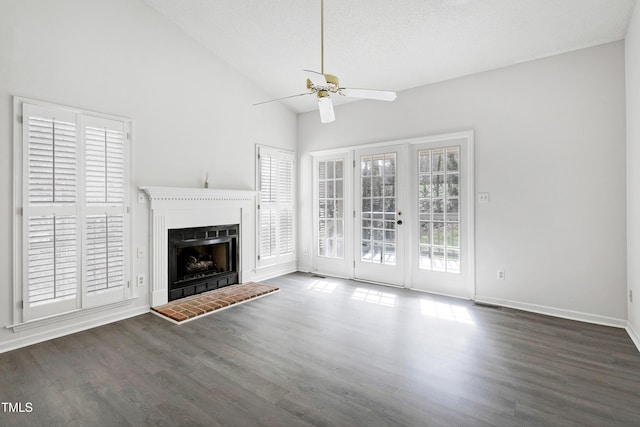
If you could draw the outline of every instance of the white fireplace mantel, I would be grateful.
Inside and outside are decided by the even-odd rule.
[[[250,281],[255,269],[255,219],[257,191],[192,188],[165,187],[144,186],[138,189],[145,192],[150,201],[151,213],[151,249],[150,253],[151,271],[151,307],[168,303],[168,229],[200,227],[219,225],[240,224],[240,250],[239,283]]]

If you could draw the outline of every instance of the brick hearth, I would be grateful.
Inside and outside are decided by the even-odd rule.
[[[167,304],[151,308],[156,312],[172,320],[177,323],[179,323],[223,309],[235,304],[242,303],[280,290],[278,287],[252,282],[248,283],[233,285],[207,292],[173,301]]]

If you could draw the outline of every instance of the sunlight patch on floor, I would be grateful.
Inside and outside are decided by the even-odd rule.
[[[429,299],[421,299],[421,311],[423,315],[460,323],[474,325],[475,323],[467,309],[464,307],[436,301]]]
[[[317,280],[308,287],[309,290],[311,290],[324,293],[331,293],[336,289],[337,285],[337,283],[332,283],[328,281],[324,280]]]
[[[391,307],[395,305],[395,295],[391,294],[367,289],[363,288],[357,288],[352,295],[352,299],[371,303]]]

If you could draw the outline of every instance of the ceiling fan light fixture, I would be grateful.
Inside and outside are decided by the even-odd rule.
[[[318,97],[318,104],[321,122],[322,123],[329,123],[335,121],[335,115],[332,101],[327,91],[319,91],[317,95]]]

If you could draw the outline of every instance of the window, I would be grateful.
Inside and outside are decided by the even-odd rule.
[[[295,248],[295,237],[294,176],[295,170],[293,153],[261,146],[258,149],[258,171],[257,171],[259,195],[258,226],[258,263],[259,267],[278,264],[294,260]]]
[[[420,224],[420,237],[419,248],[421,269],[460,273],[460,238],[459,169],[460,147],[449,147],[429,150],[419,150],[418,155],[418,209]]]
[[[128,286],[128,211],[129,143],[128,139],[129,121],[65,107],[17,99],[15,104],[21,111],[22,121],[21,132],[16,132],[15,169],[23,177],[16,187],[16,202],[20,205],[16,222],[21,229],[18,246],[22,249],[22,277],[15,293],[16,302],[22,301],[22,320],[26,321],[93,306],[101,305],[124,299],[125,290]]]
[[[344,172],[344,159],[318,161],[318,174],[317,183],[318,189],[317,208],[318,222],[317,237],[317,252],[319,257],[344,259],[344,250],[345,246],[344,235],[345,224],[344,219]]]

